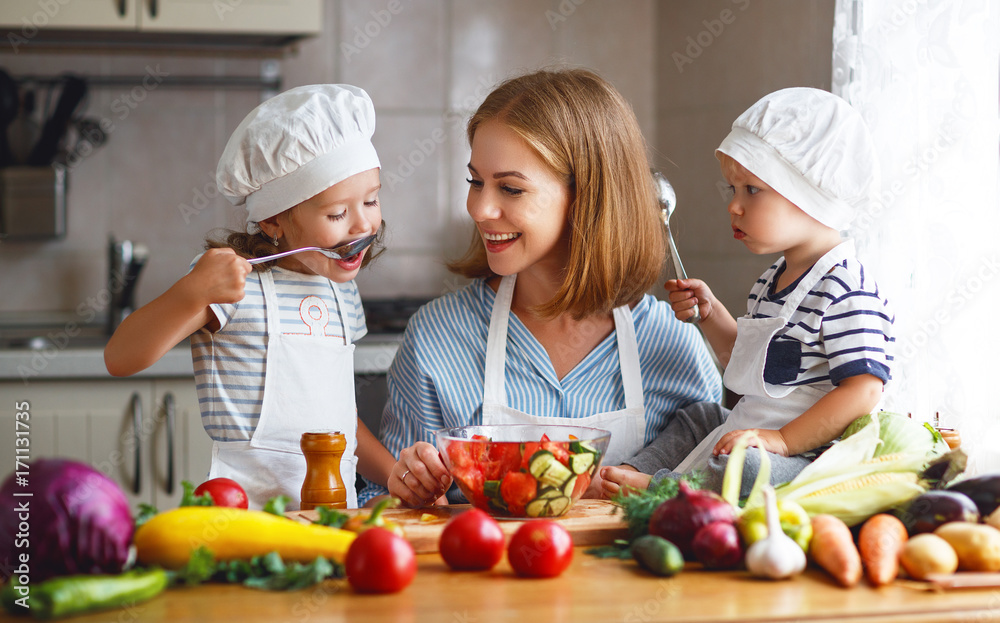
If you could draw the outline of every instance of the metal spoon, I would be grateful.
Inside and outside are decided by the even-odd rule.
[[[670,182],[658,171],[652,171],[653,176],[656,187],[658,200],[661,206],[661,213],[663,222],[666,229],[670,251],[670,256],[673,264],[674,274],[677,279],[687,279],[687,274],[681,262],[669,225],[669,220],[676,206],[676,194]],[[696,323],[700,321],[699,307],[695,305],[693,315],[685,320],[685,322]]]
[[[374,234],[331,248],[309,247],[298,248],[275,254],[251,259],[247,261],[252,265],[270,261],[290,255],[306,251],[316,251],[331,259],[340,260],[344,260],[358,254],[369,246],[374,242],[376,235]]]

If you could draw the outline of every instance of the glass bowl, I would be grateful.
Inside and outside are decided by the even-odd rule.
[[[564,425],[498,425],[494,426],[468,426],[435,431],[436,445],[455,482],[472,505],[496,517],[520,518],[557,517],[565,514],[587,489],[601,462],[610,441],[611,433],[601,429]]]

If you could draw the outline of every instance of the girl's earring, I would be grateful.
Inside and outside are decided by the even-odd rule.
[[[273,238],[272,242],[275,247],[277,247],[279,246],[278,237],[275,235]]]

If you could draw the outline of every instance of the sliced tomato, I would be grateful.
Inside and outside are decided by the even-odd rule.
[[[479,466],[473,465],[457,469],[452,469],[451,472],[454,479],[459,483],[459,487],[472,505],[478,508],[486,509],[488,505],[488,499],[484,492],[485,477],[483,472]]]
[[[487,480],[498,480],[505,474],[512,471],[517,471],[521,462],[521,453],[519,444],[510,442],[499,442],[489,444],[488,453],[484,471]]]
[[[522,472],[508,472],[504,477],[500,486],[500,495],[507,505],[509,511],[513,514],[522,514],[525,505],[535,499],[537,492],[537,481],[530,473]]]
[[[569,453],[568,442],[559,442],[543,441],[541,444],[541,448],[551,452],[557,460],[564,465],[568,465]]]
[[[525,442],[523,445],[523,451],[520,466],[521,469],[528,470],[531,458],[542,445],[538,442]]]
[[[573,499],[579,499],[587,489],[591,482],[591,477],[589,473],[583,473],[578,475],[572,494]]]

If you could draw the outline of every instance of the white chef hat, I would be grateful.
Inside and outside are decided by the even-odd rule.
[[[878,195],[879,167],[872,136],[860,113],[839,97],[818,88],[785,88],[765,96],[736,119],[730,132],[715,152],[730,156],[757,177],[816,220],[839,231],[847,228],[854,216]]]
[[[348,177],[381,166],[371,139],[375,126],[375,114],[372,101],[364,90],[350,85],[319,84],[293,88],[262,103],[243,120],[230,137],[217,168],[216,181],[220,190],[233,205],[247,205],[249,222],[258,222],[282,212],[316,195]]]

